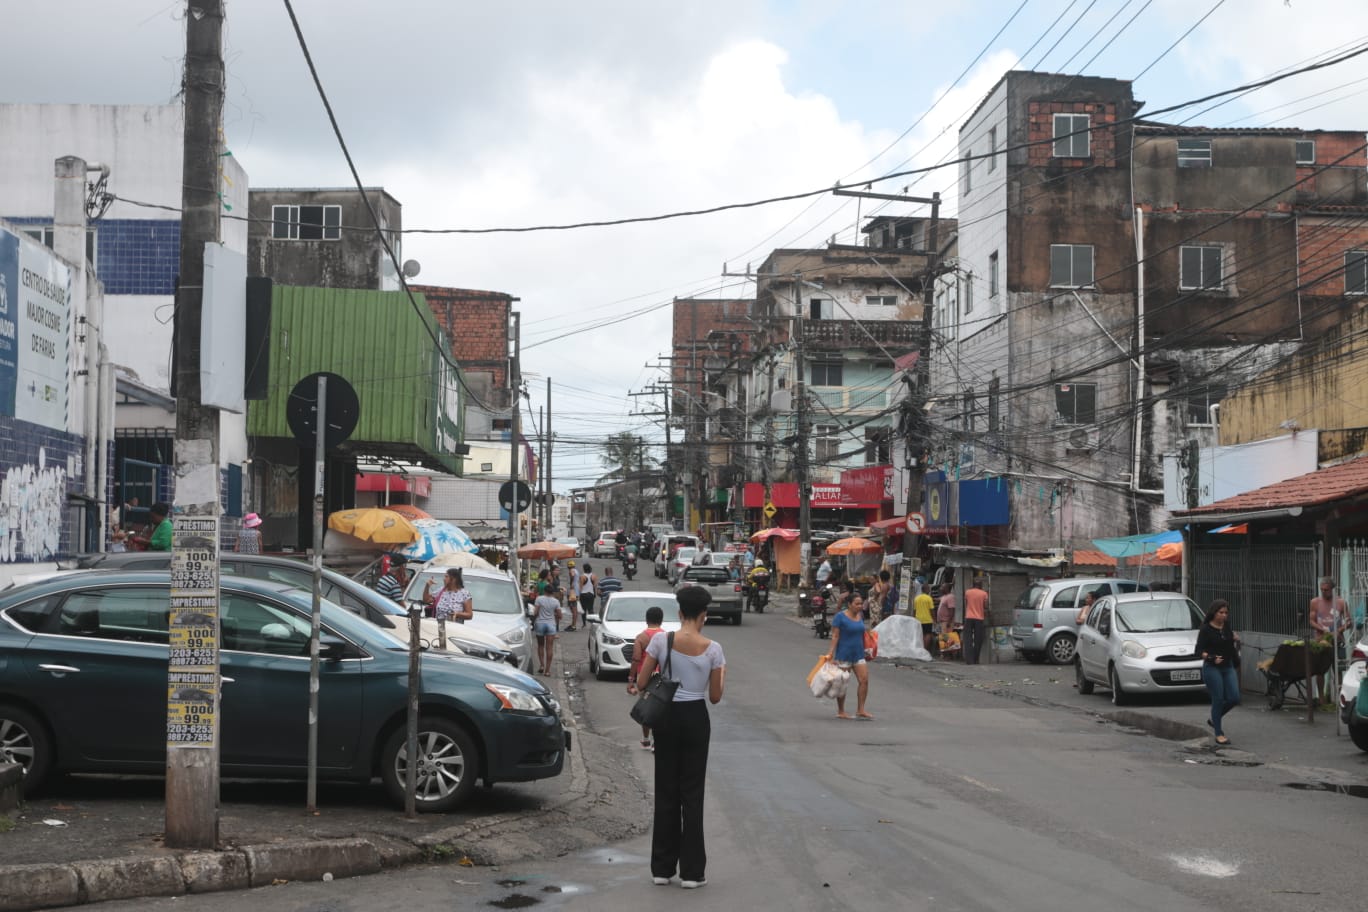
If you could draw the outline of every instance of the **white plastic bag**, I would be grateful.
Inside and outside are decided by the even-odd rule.
[[[924,648],[922,625],[913,617],[902,615],[893,615],[884,619],[875,629],[879,636],[879,657],[893,659],[904,658],[928,662],[932,660],[931,653]]]
[[[850,672],[841,668],[833,662],[827,662],[814,677],[811,687],[814,697],[819,699],[832,698],[844,695]]]

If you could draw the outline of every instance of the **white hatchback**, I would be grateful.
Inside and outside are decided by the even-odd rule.
[[[662,629],[668,632],[679,629],[678,602],[672,592],[621,591],[610,594],[597,613],[589,614],[586,619],[589,629],[588,645],[590,670],[600,681],[612,674],[626,674],[630,670],[634,640],[646,627],[646,612],[652,607],[661,607],[663,615]]]
[[[517,659],[517,668],[530,672],[532,661],[532,636],[530,623],[525,613],[523,597],[512,577],[500,571],[467,568],[462,570],[463,582],[471,593],[474,604],[474,616],[463,627],[481,630],[498,638]],[[434,593],[440,589],[447,567],[428,565],[415,573],[404,595],[405,605],[421,603],[424,586],[432,580]]]
[[[1105,596],[1097,601],[1079,631],[1074,665],[1080,694],[1090,694],[1097,683],[1110,689],[1113,704],[1122,705],[1139,695],[1203,690],[1202,661],[1195,653],[1196,641],[1204,616],[1196,604],[1181,594],[1166,592],[1140,592]]]

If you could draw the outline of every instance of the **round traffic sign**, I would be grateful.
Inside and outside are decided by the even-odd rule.
[[[909,533],[918,534],[925,530],[925,516],[920,512],[913,512],[908,515],[906,519],[906,527]]]
[[[355,429],[359,418],[359,401],[355,390],[345,378],[329,372],[318,372],[301,379],[292,389],[286,404],[286,422],[301,445],[310,448],[315,447],[317,420],[318,379],[326,377],[326,414],[324,418],[324,447],[330,449],[347,440]]]
[[[516,482],[510,481],[504,482],[500,487],[498,494],[500,506],[505,510],[511,513],[520,513],[526,511],[532,501],[532,492],[530,486],[525,482],[520,480]]]

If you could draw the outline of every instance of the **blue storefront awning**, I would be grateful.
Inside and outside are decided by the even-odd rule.
[[[1182,533],[1177,530],[1113,538],[1097,539],[1093,540],[1093,544],[1106,555],[1116,558],[1136,557],[1157,551],[1160,545],[1182,541]]]

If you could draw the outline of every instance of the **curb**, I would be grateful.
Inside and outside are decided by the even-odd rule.
[[[467,858],[484,859],[491,863],[507,863],[537,854],[541,849],[531,832],[543,825],[542,815],[500,814],[480,818],[410,839],[377,836],[275,843],[211,851],[203,850],[51,864],[0,865],[0,912],[16,912],[152,896],[175,896],[239,890],[291,881],[312,881],[360,876],[424,861]],[[571,806],[590,795],[591,779],[581,746],[584,737],[573,714],[565,711],[564,722],[575,734],[575,748],[567,752],[565,767],[569,780],[562,796],[545,810],[570,814]],[[507,846],[458,848],[458,842],[475,843],[495,830]],[[563,707],[568,706],[561,675],[550,682]]]

